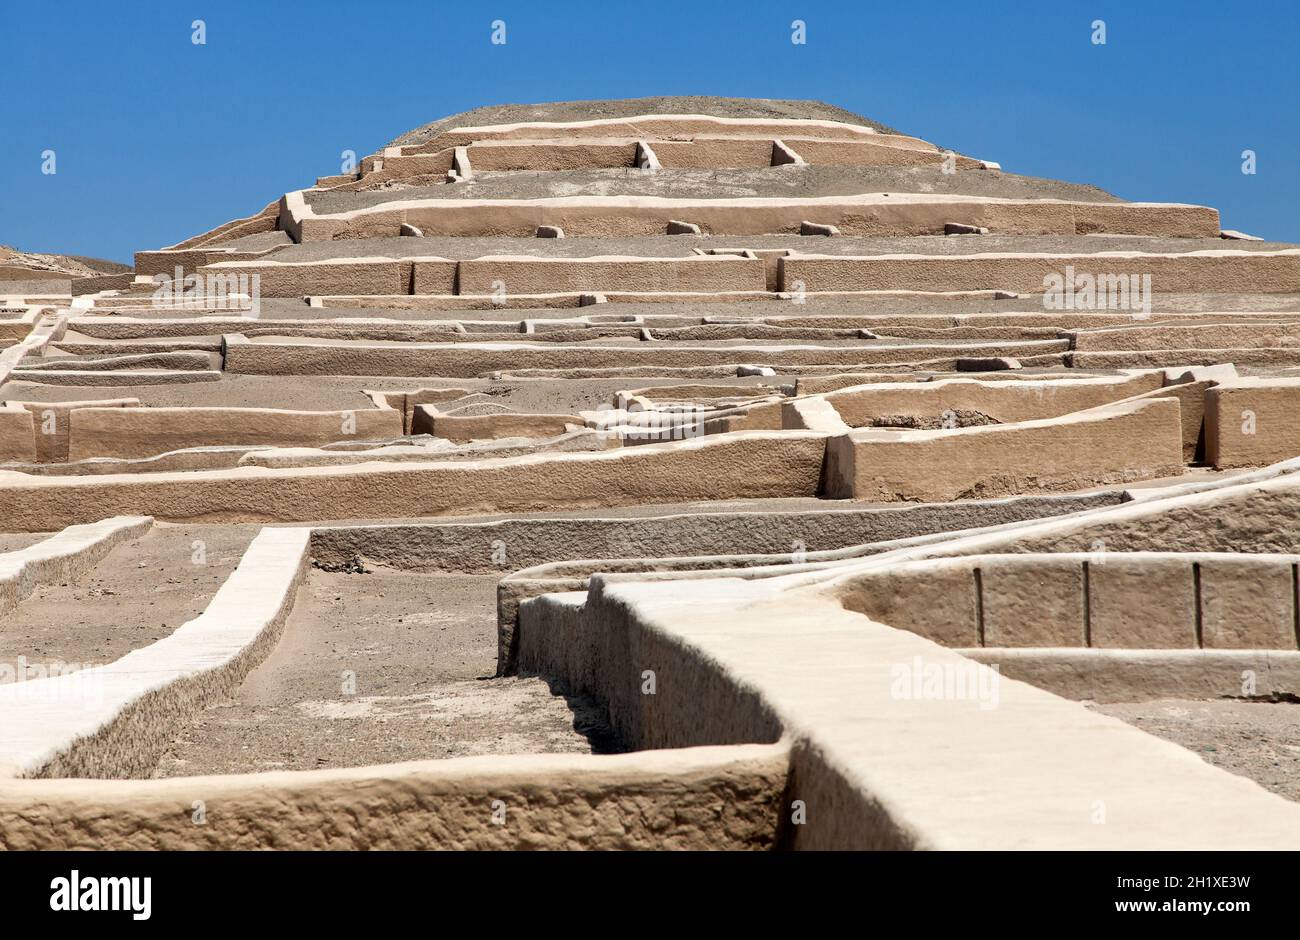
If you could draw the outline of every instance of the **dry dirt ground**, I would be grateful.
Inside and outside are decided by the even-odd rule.
[[[13,670],[0,670],[2,677],[16,676],[20,656],[29,667],[54,664],[77,665],[106,663],[167,636],[179,626],[201,613],[223,582],[229,577],[259,526],[251,525],[218,526],[157,524],[140,539],[115,547],[99,564],[74,581],[39,586],[24,602],[0,617],[0,664]]]
[[[1215,766],[1252,779],[1271,791],[1292,800],[1300,800],[1300,704],[1284,702],[1207,701],[1169,699],[1138,703],[1094,705],[1095,710],[1121,719],[1146,732],[1181,745]]]
[[[379,569],[369,574],[340,574],[311,570],[277,647],[230,698],[207,709],[160,761],[155,776],[168,776],[345,767],[484,754],[609,751],[621,749],[605,723],[604,712],[588,700],[555,694],[543,679],[529,677],[493,678],[496,662],[495,575],[430,575]]]

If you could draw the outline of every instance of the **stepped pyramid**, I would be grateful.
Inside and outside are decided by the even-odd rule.
[[[0,846],[11,848],[1258,849],[1300,847],[1297,777],[1240,741],[1240,728],[1278,752],[1300,687],[1300,248],[1224,230],[1214,207],[1122,200],[1091,185],[1031,177],[819,102],[692,97],[488,107],[436,121],[252,214],[166,247],[138,251],[133,270],[64,265],[57,278],[0,280],[0,572]],[[199,826],[179,796],[215,808]]]

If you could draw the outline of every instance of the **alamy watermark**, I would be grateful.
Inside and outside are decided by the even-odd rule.
[[[237,311],[251,318],[260,316],[260,273],[229,273],[185,274],[182,266],[176,266],[173,275],[155,275],[156,286],[150,302],[156,307],[211,310],[228,310]]]
[[[1054,311],[1075,310],[1120,310],[1135,311],[1135,318],[1144,319],[1152,314],[1152,279],[1150,274],[1077,273],[1072,265],[1067,265],[1064,273],[1052,272],[1043,277],[1045,309]]]
[[[971,660],[931,662],[918,655],[909,662],[891,664],[890,673],[891,680],[890,697],[897,700],[974,701],[981,710],[991,710],[998,706],[1000,699],[1000,667],[996,665],[984,665]]]
[[[25,701],[78,701],[88,708],[96,706],[102,702],[104,693],[103,664],[66,662],[58,660],[47,662],[35,662],[20,654],[13,662],[0,661],[0,688],[13,684],[23,684],[22,696]]]
[[[653,442],[691,439],[705,435],[705,420],[716,410],[703,405],[686,404],[682,405],[667,405],[660,408],[637,411],[627,411],[604,405],[598,407],[590,425],[604,435],[617,436],[619,440],[639,442]]]

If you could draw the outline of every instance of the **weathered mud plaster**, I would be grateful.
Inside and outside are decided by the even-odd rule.
[[[1300,401],[1300,378],[1268,377],[1243,377],[1219,384],[1205,393],[1205,458],[1216,468],[1224,469],[1264,465],[1300,456],[1300,413],[1296,410]]]
[[[534,455],[508,459],[390,464],[378,463],[294,469],[243,469],[84,477],[21,477],[12,473],[0,479],[0,519],[10,531],[41,531],[147,507],[157,519],[217,522],[304,522],[318,519],[324,505],[336,518],[397,518],[484,512],[544,511],[560,505],[573,509],[664,501],[815,496],[827,437],[810,431],[748,432],[593,453]]]
[[[342,440],[370,440],[403,435],[401,412],[388,408],[322,412],[250,408],[216,408],[188,407],[166,408],[77,408],[70,413],[69,460],[97,457],[139,459],[181,449],[203,446],[256,445],[315,446]]]
[[[1182,430],[1177,399],[1160,398],[1108,405],[1051,419],[945,430],[899,431],[865,428],[830,439],[827,449],[826,494],[831,497],[883,500],[942,500],[1041,491],[1061,491],[1177,475],[1182,469]]]
[[[1196,251],[1180,253],[1102,252],[1087,254],[985,254],[932,256],[908,254],[851,257],[802,255],[780,259],[782,290],[792,290],[794,282],[802,282],[804,291],[846,290],[909,290],[932,291],[998,289],[1043,294],[1051,276],[1061,276],[1069,267],[1078,275],[1109,276],[1150,275],[1153,289],[1160,292],[1223,292],[1300,293],[1300,248],[1274,251]]]
[[[329,849],[334,850],[766,850],[776,845],[789,760],[788,745],[781,744],[659,750],[617,755],[545,754],[468,757],[361,768],[154,780],[0,780],[0,848],[31,850]],[[208,808],[208,825],[194,825],[192,802],[200,792]],[[505,825],[495,825],[490,808],[495,799],[508,806]]]
[[[514,373],[529,369],[614,369],[616,375],[645,374],[640,368],[688,368],[700,366],[725,366],[733,375],[740,365],[758,362],[780,367],[808,365],[837,372],[856,366],[924,361],[949,362],[952,354],[988,354],[1051,355],[1065,352],[1067,341],[1035,341],[953,346],[917,345],[862,346],[791,343],[765,345],[751,344],[642,343],[624,346],[599,346],[545,342],[406,343],[382,345],[360,341],[278,341],[273,337],[251,339],[234,333],[225,338],[225,371],[250,375],[352,375],[422,377],[435,374],[445,378],[469,378],[507,369]]]
[[[1088,203],[1046,199],[1022,200],[949,194],[867,193],[847,196],[694,198],[649,196],[563,196],[510,200],[456,199],[398,199],[347,211],[320,214],[302,198],[287,202],[282,224],[302,242],[361,237],[394,236],[403,223],[416,225],[427,235],[492,236],[531,236],[540,224],[561,227],[568,236],[626,237],[663,234],[670,219],[683,218],[698,224],[705,233],[717,235],[799,234],[802,222],[810,219],[836,228],[844,235],[871,236],[942,235],[949,223],[961,223],[1007,235],[1068,235],[1096,233],[1209,238],[1218,222],[1218,211],[1207,207],[1157,203]]]

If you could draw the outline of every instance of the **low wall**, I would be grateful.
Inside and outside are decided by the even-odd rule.
[[[774,847],[790,758],[786,744],[665,750],[619,755],[548,754],[469,757],[350,769],[130,781],[0,781],[0,848],[24,850],[496,850],[760,850]],[[195,796],[201,796],[208,810],[204,826],[193,822]],[[506,812],[502,825],[493,809],[497,800]]]
[[[845,607],[951,647],[1087,647],[1121,649],[1297,649],[1295,591],[1298,556],[1197,553],[1130,553],[1099,551],[1091,553],[980,555],[906,563],[862,574],[837,585]]]
[[[64,402],[42,402],[10,401],[5,404],[24,408],[33,415],[35,460],[40,463],[65,462],[69,459],[71,412],[83,408],[106,408],[139,406],[138,398],[120,398],[118,399],[88,400]]]
[[[555,171],[628,167],[634,166],[637,147],[635,138],[602,140],[561,139],[555,140],[488,141],[467,146],[470,161],[476,172],[493,171]],[[385,159],[385,170],[390,162]],[[397,158],[402,161],[411,158]]]
[[[1218,212],[1207,207],[1166,204],[1064,202],[1056,200],[1014,200],[941,194],[868,194],[843,196],[692,198],[647,196],[566,196],[511,200],[425,198],[397,199],[348,211],[317,213],[300,195],[286,203],[283,225],[303,242],[397,235],[403,222],[417,226],[425,235],[532,236],[539,225],[558,226],[568,235],[616,237],[663,235],[669,220],[678,219],[699,225],[705,234],[728,235],[799,234],[804,220],[836,226],[843,235],[864,236],[941,235],[952,222],[988,228],[992,233],[1012,235],[1076,234],[1090,232],[1178,237],[1218,237]]]
[[[239,564],[200,615],[157,642],[136,650],[105,666],[88,667],[70,674],[0,685],[0,777],[92,777],[137,776],[150,773],[170,742],[203,707],[227,697],[277,641],[306,567],[309,532],[305,529],[264,529],[251,542]]]
[[[104,519],[93,523],[71,526],[46,539],[20,550],[0,554],[0,611],[10,611],[42,584],[65,583],[85,573],[117,546],[146,534],[152,525],[151,518],[126,516]]]
[[[778,733],[790,740],[792,759],[786,798],[806,808],[805,824],[782,827],[780,846],[797,849],[1157,849],[1288,847],[1300,837],[1300,808],[1246,779],[1211,766],[1191,752],[1024,683],[1007,679],[911,632],[884,627],[825,598],[772,579],[746,581],[730,578],[633,583],[595,579],[589,592],[539,596],[521,605],[521,667],[554,676],[608,704],[611,721],[629,741],[668,747],[703,741],[763,741]],[[1096,795],[1103,794],[1110,825],[1096,825]],[[946,694],[945,675],[966,682],[966,694]],[[648,669],[655,675],[655,695],[641,694],[640,682]],[[941,677],[937,695],[927,693],[934,673]]]
[[[181,268],[186,275],[196,273],[200,267],[221,262],[252,261],[278,249],[277,248],[248,251],[223,250],[219,244],[209,248],[167,249],[151,251],[139,251],[135,253],[135,274],[143,276],[165,275],[170,278],[174,278],[176,268]]]
[[[296,297],[311,293],[410,294],[410,262],[383,258],[356,258],[314,262],[228,261],[206,264],[197,269],[199,275],[259,276],[262,297]]]
[[[559,122],[524,122],[449,129],[420,144],[402,148],[404,153],[436,151],[448,147],[492,140],[547,139],[560,137],[653,139],[715,134],[779,137],[800,132],[830,139],[870,140],[907,146],[934,147],[919,139],[897,135],[878,134],[872,127],[827,120],[730,118],[707,115],[658,115],[650,114],[631,117]]]
[[[355,526],[318,526],[312,530],[312,555],[326,565],[343,565],[357,556],[393,568],[425,572],[500,573],[557,561],[622,558],[660,558],[677,555],[723,555],[736,552],[760,554],[834,549],[867,543],[1066,514],[1118,503],[1122,495],[1111,492],[1076,496],[1034,496],[950,504],[796,510],[708,512],[600,518],[519,518],[490,522],[463,521]]]
[[[441,258],[401,259],[377,258],[345,258],[325,261],[289,262],[261,261],[224,261],[198,267],[199,275],[259,276],[261,295],[267,297],[299,297],[311,294],[380,295],[422,293],[450,294],[455,292],[456,262]]]
[[[730,366],[758,362],[771,366],[828,365],[854,366],[947,358],[959,355],[1034,355],[1063,352],[1067,343],[1035,342],[956,346],[923,346],[715,345],[641,343],[625,346],[589,346],[552,343],[409,343],[378,346],[354,343],[250,341],[241,335],[228,335],[225,344],[225,372],[258,375],[337,375],[468,378],[491,372],[530,369],[588,369],[606,367],[622,378],[635,368],[685,368],[701,366]]]
[[[883,290],[949,291],[954,290],[1007,290],[1025,293],[1044,293],[1047,277],[1063,276],[1067,267],[1074,267],[1076,275],[1113,276],[1151,275],[1153,291],[1188,293],[1300,293],[1300,248],[1275,251],[1201,251],[1173,254],[1106,252],[1090,254],[991,254],[928,256],[899,254],[871,256],[797,256],[780,258],[782,290],[793,290],[796,281],[807,291]]]
[[[772,138],[706,137],[701,136],[688,140],[655,140],[652,145],[662,167],[668,169],[765,168],[773,165],[773,142]]]
[[[826,494],[834,498],[934,501],[1041,491],[1082,489],[1091,486],[1178,475],[1182,470],[1182,437],[1179,406],[1175,399],[1161,398],[1108,406],[1051,419],[950,430],[893,431],[863,428],[828,441]]]
[[[443,178],[453,168],[454,148],[447,148],[436,153],[396,155],[383,157],[381,167],[377,169],[363,161],[362,166],[364,173],[361,179],[346,182],[342,185],[330,188],[335,189],[354,190],[372,186],[389,179],[409,179],[419,176],[428,176],[437,179]]]
[[[115,274],[105,274],[71,278],[71,292],[74,297],[109,290],[124,290],[130,287],[134,281],[135,275],[134,270]]]
[[[113,515],[148,511],[160,520],[219,522],[305,522],[319,519],[324,506],[336,518],[377,519],[463,514],[577,509],[662,502],[816,496],[826,438],[806,432],[754,432],[608,451],[439,463],[435,462],[289,469],[242,468],[229,470],[75,477],[37,477],[0,485],[0,514],[10,531],[40,531]]]
[[[1197,350],[1242,348],[1262,348],[1300,345],[1300,323],[1214,323],[1173,325],[1149,323],[1136,326],[1078,330],[1067,334],[1072,341],[1074,349],[1082,351],[1158,350],[1184,349]]]
[[[1205,395],[1205,456],[1207,462],[1220,469],[1261,466],[1300,455],[1300,378],[1240,378],[1209,389]]]
[[[949,158],[945,152],[933,149],[887,146],[868,141],[847,141],[808,137],[790,136],[782,140],[808,164],[842,166],[942,166]],[[956,169],[985,169],[985,161],[954,154],[951,158]]]
[[[317,446],[342,440],[389,439],[402,436],[402,412],[390,409],[318,412],[252,408],[158,407],[76,408],[69,415],[70,430],[68,459],[73,461],[96,457],[135,459],[188,448],[227,445]]]
[[[35,434],[37,427],[29,410],[16,403],[6,403],[0,410],[0,461],[31,461],[36,459],[37,449]]]

